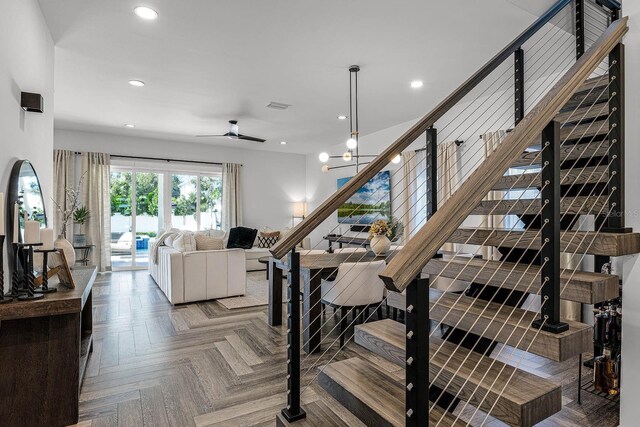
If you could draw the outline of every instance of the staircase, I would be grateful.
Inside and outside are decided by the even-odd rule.
[[[640,234],[624,228],[622,187],[624,174],[620,162],[624,118],[618,110],[622,108],[623,74],[618,66],[620,43],[626,31],[626,19],[621,17],[612,11],[612,24],[587,52],[578,40],[578,61],[526,117],[516,115],[516,126],[501,144],[437,210],[433,208],[425,225],[392,258],[380,276],[403,303],[407,325],[389,319],[370,321],[354,327],[354,344],[406,370],[403,380],[362,357],[334,357],[317,368],[317,384],[368,426],[434,425],[445,426],[469,425],[454,410],[469,407],[511,426],[532,426],[562,411],[562,389],[553,378],[543,378],[518,368],[517,360],[506,363],[494,353],[499,344],[502,351],[534,354],[561,363],[593,350],[593,328],[588,324],[560,317],[560,300],[594,305],[619,296],[619,276],[600,273],[600,267],[612,257],[640,253]],[[451,97],[440,105],[313,213],[272,253],[281,258],[302,235],[320,225],[327,215],[380,169],[413,138],[433,126],[444,108],[452,105]],[[461,225],[468,217],[496,217],[516,215],[523,227],[514,229],[492,227],[476,228]],[[449,259],[437,256],[444,243],[492,248],[498,255],[489,260],[465,255],[462,250]],[[595,272],[560,266],[560,253],[595,257]],[[470,283],[464,292],[451,292],[438,286],[437,277]],[[536,197],[487,199],[487,193],[532,190]],[[542,308],[533,310],[523,302],[531,296],[541,295]],[[608,57],[608,73],[592,76],[593,70]],[[552,8],[542,20],[547,22],[558,10]],[[526,171],[514,176],[506,173],[520,167]],[[553,7],[562,9],[572,3],[566,0]],[[595,218],[590,226],[584,227],[586,216]],[[281,416],[278,425],[294,425]],[[523,43],[518,38],[507,52]],[[580,14],[582,0],[574,9]],[[439,327],[430,331],[430,323]]]
[[[429,371],[432,377],[443,371],[432,385],[446,390],[473,405],[481,402],[480,410],[491,410],[491,415],[507,424],[515,426],[532,426],[561,410],[561,388],[553,382],[497,361],[487,355],[465,349],[459,350],[456,344],[432,338],[429,343],[430,357]],[[429,294],[431,320],[488,338],[558,362],[565,361],[585,352],[593,352],[593,330],[590,325],[568,320],[569,330],[558,334],[528,328],[537,314],[513,307],[432,289]],[[383,426],[403,426],[405,421],[404,385],[370,363],[357,357],[329,364],[319,375],[319,384],[368,425]],[[468,281],[477,284],[537,294],[540,290],[540,266],[534,265],[457,257],[449,261],[436,258],[430,261],[422,272],[428,275]],[[406,365],[405,343],[406,333],[404,324],[388,319],[356,325],[354,339],[356,344],[400,366]],[[577,270],[564,270],[561,277],[562,299],[588,304],[596,304],[619,296],[619,276]],[[583,239],[592,244],[588,247],[570,243],[572,237],[589,233],[568,231],[563,251],[611,256],[618,256],[640,252],[640,233],[595,233],[595,239]],[[502,241],[499,230],[482,230],[461,228],[447,239],[451,243],[491,244],[500,242],[501,247],[537,249],[540,240],[535,230],[523,230],[512,244]],[[511,201],[483,201],[471,214],[509,214],[527,215],[531,200]],[[608,168],[599,166],[575,169],[562,175],[562,185],[581,184],[595,184],[606,181]],[[607,134],[608,126],[598,126],[599,132],[589,132],[588,141],[577,154],[565,155],[562,160],[596,159],[608,153],[591,148]],[[599,212],[606,197],[578,197],[585,200],[580,210],[566,209],[567,213],[587,215]],[[586,128],[592,123],[597,124],[599,116],[594,113],[585,117],[580,124],[568,124],[561,129],[567,136],[573,129]],[[569,103],[579,103],[594,85],[594,81],[587,81]],[[492,188],[498,190],[512,187],[513,176],[505,176]],[[520,179],[531,188],[540,187],[540,173],[532,173],[530,179]],[[531,153],[526,152],[514,163],[514,167],[524,164]],[[448,415],[438,425],[454,425],[455,417]],[[592,106],[608,111],[607,99]],[[507,207],[518,204],[528,208],[508,211]],[[443,413],[432,413],[432,421],[437,422]],[[541,201],[538,197],[533,211],[538,212]],[[572,198],[564,197],[563,201],[568,207]],[[562,119],[568,116],[561,111],[556,117]],[[491,211],[490,205],[499,205],[499,209]]]

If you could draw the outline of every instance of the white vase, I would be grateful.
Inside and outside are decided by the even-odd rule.
[[[386,236],[382,235],[376,235],[371,238],[370,246],[375,255],[378,256],[384,255],[390,249],[391,245],[391,241]]]
[[[75,250],[73,246],[63,235],[59,235],[54,242],[54,247],[57,249],[61,249],[63,252],[70,268],[74,266],[76,258]]]

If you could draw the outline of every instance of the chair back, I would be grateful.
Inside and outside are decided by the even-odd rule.
[[[323,292],[322,299],[332,304],[342,306],[359,306],[371,304],[377,304],[383,300],[384,284],[378,275],[385,268],[386,264],[384,260],[379,261],[369,262],[342,263],[339,267],[335,281],[327,283],[323,288]]]

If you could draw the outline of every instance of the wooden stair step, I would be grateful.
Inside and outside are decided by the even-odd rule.
[[[324,389],[347,409],[367,425],[384,426],[405,426],[405,385],[369,362],[359,358],[355,357],[332,363],[319,368],[318,383]],[[435,407],[430,412],[430,419],[435,425],[443,414],[444,416],[439,425],[456,427],[467,425],[461,421],[456,421],[456,417]]]
[[[491,415],[510,425],[531,426],[547,418],[561,410],[561,387],[547,380],[508,365],[451,343],[432,338],[429,345],[430,353],[430,376],[435,386],[444,389],[486,412],[491,411]],[[388,319],[356,326],[356,343],[400,366],[405,366],[406,349],[405,325]]]
[[[591,82],[585,82],[585,85],[578,89],[578,90],[565,104],[561,110],[563,112],[576,109],[582,106],[608,102],[609,98],[608,90],[603,88],[609,83],[606,77],[598,82],[598,78]],[[595,89],[591,90],[594,85]]]
[[[471,213],[471,215],[535,215],[540,214],[543,204],[541,198],[529,199],[510,200],[506,199],[498,200],[490,200],[482,201]],[[583,214],[583,215],[604,213],[608,212],[608,196],[581,196],[577,197],[563,197],[560,201],[560,210],[562,214]]]
[[[592,90],[593,88],[594,92],[596,88],[603,88],[608,85],[609,79],[608,74],[600,75],[586,80],[578,89],[575,93],[581,93],[583,94]]]
[[[603,118],[609,116],[609,106],[608,102],[603,102],[601,103],[586,105],[580,107],[576,109],[567,110],[556,115],[555,120],[559,122],[563,125],[566,123],[585,122],[592,121],[598,118]]]
[[[585,352],[592,351],[593,328],[589,325],[568,320],[562,320],[569,324],[569,330],[556,334],[536,329],[531,326],[532,322],[540,317],[538,313],[461,295],[445,292],[435,289],[429,289],[430,307],[430,318],[469,332],[557,361],[564,361]]]
[[[561,252],[609,256],[620,256],[640,253],[640,233],[609,233],[590,231],[562,231],[561,246]],[[539,232],[535,230],[517,230],[482,228],[459,228],[448,238],[447,242],[454,243],[537,250],[541,248],[541,238]]]
[[[561,148],[561,157],[562,161],[571,161],[579,159],[586,159],[597,158],[607,156],[609,147],[608,141],[592,143],[593,144],[578,144],[577,146],[569,145],[563,145]],[[528,151],[523,153],[511,166],[514,167],[528,167],[541,164],[541,157],[539,151]]]
[[[595,184],[608,181],[608,166],[595,166],[597,167],[576,168],[561,170],[561,185],[572,185],[576,186],[586,184]],[[507,175],[501,178],[493,187],[494,190],[505,190],[529,188],[540,188],[542,185],[541,172],[532,172],[516,175]]]
[[[437,258],[430,261],[422,272],[427,274],[464,281],[534,293],[539,293],[541,287],[540,266],[506,262],[457,257],[450,260],[445,260]],[[588,304],[595,304],[615,298],[619,295],[619,276],[566,269],[561,271],[561,299]]]
[[[576,140],[586,138],[591,138],[603,135],[607,135],[609,131],[609,124],[608,119],[587,123],[583,123],[576,125],[567,125],[561,128],[560,133],[560,138],[561,142],[569,140]]]

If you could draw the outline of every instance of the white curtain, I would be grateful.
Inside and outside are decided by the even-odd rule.
[[[406,243],[426,222],[427,195],[426,172],[426,151],[410,151],[402,153],[403,164],[402,177],[404,181],[403,185],[402,202],[404,213],[402,219],[404,232],[403,238]]]
[[[454,141],[451,141],[438,144],[438,157],[437,161],[438,179],[437,187],[438,191],[438,207],[440,208],[445,201],[457,190],[459,178],[458,173],[459,169],[458,154],[457,146]],[[457,244],[447,243],[441,248],[446,251],[457,251]]]
[[[86,224],[87,244],[95,245],[90,254],[91,264],[96,265],[99,271],[111,271],[111,249],[110,245],[111,233],[110,188],[110,155],[103,153],[82,153],[82,172],[84,179],[82,186],[83,203],[89,209],[89,218]]]
[[[54,150],[53,157],[53,195],[55,206],[59,206],[63,210],[69,209],[67,195],[65,189],[74,189],[76,185],[75,180],[75,152],[68,150]],[[61,234],[62,225],[62,215],[58,209],[53,209],[53,222],[52,227],[57,235]],[[73,231],[72,224],[67,224],[68,227],[64,237],[71,240]]]
[[[242,225],[242,200],[241,181],[240,177],[242,165],[229,163],[223,163],[222,182],[223,187],[222,196],[222,229],[225,230]]]
[[[484,143],[484,159],[488,158],[500,144],[506,135],[506,131],[500,129],[499,131],[491,132],[482,135],[482,139]],[[481,227],[492,228],[505,228],[504,223],[504,216],[496,215],[488,215],[484,216],[481,216]],[[490,259],[499,260],[500,254],[498,250],[492,247],[486,246],[482,246],[481,253],[484,259]],[[502,200],[506,194],[502,191],[490,191],[484,200],[490,201],[495,200]]]

